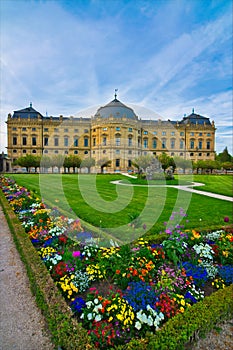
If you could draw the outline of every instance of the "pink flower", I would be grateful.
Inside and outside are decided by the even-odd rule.
[[[229,222],[229,217],[225,216],[227,217],[224,217],[224,222]]]
[[[75,251],[72,253],[73,257],[80,257],[81,256],[81,252],[79,251]]]

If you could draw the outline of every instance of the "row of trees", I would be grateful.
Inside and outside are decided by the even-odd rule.
[[[105,167],[111,166],[111,160],[104,158],[100,160],[96,163],[94,158],[90,157],[83,159],[76,155],[63,156],[58,154],[51,157],[43,155],[43,157],[28,155],[24,157],[20,157],[14,164],[25,168],[29,173],[31,168],[35,168],[36,173],[39,167],[41,172],[46,172],[48,168],[52,168],[52,173],[57,166],[59,173],[63,166],[65,172],[70,172],[70,168],[74,172],[78,171],[83,168],[87,168],[89,173],[91,168],[96,165],[101,168],[101,173],[103,173]],[[216,157],[216,160],[199,160],[195,162],[181,157],[171,157],[164,153],[158,156],[157,159],[164,172],[169,168],[172,168],[173,173],[178,168],[183,169],[183,173],[185,173],[187,169],[194,169],[197,173],[201,172],[202,173],[207,171],[211,173],[213,170],[224,169],[227,173],[227,170],[233,170],[233,157],[228,152],[226,147],[225,150]],[[151,155],[145,155],[134,159],[131,164],[139,170],[145,171],[147,167],[149,167],[155,158]]]
[[[95,159],[90,157],[83,159],[76,155],[64,156],[59,154],[51,157],[47,156],[42,156],[44,157],[38,156],[28,155],[19,158],[15,161],[13,165],[18,165],[22,167],[25,167],[27,172],[30,172],[31,168],[35,168],[36,173],[40,167],[40,172],[47,172],[48,168],[52,168],[52,173],[57,166],[59,173],[64,166],[64,171],[69,173],[71,168],[73,172],[80,171],[78,170],[82,168],[87,168],[89,173],[92,166],[96,165]],[[103,158],[96,163],[101,168],[101,172],[103,172],[104,168],[111,165],[111,161],[106,158]]]

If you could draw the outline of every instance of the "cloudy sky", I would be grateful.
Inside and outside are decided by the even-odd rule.
[[[217,128],[216,139],[216,149],[219,154],[226,146],[232,155],[232,0],[73,0],[0,0],[1,19],[1,88],[0,92],[1,104],[1,135],[0,151],[6,151],[7,142],[5,122],[9,113],[28,106],[32,102],[34,108],[44,115],[84,116],[87,110],[92,111],[113,99],[114,89],[118,88],[118,97],[123,103],[132,106],[140,118],[157,117],[174,120],[181,119],[184,114],[190,114],[194,107],[195,112],[214,120]]]

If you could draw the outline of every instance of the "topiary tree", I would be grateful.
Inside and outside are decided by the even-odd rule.
[[[91,157],[89,157],[84,159],[83,159],[80,165],[81,168],[86,168],[88,169],[88,173],[90,173],[91,166],[92,168],[95,164],[95,159]]]

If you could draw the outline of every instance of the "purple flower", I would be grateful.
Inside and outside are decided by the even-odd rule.
[[[229,217],[227,216],[225,217],[224,218],[224,222],[229,222]]]

